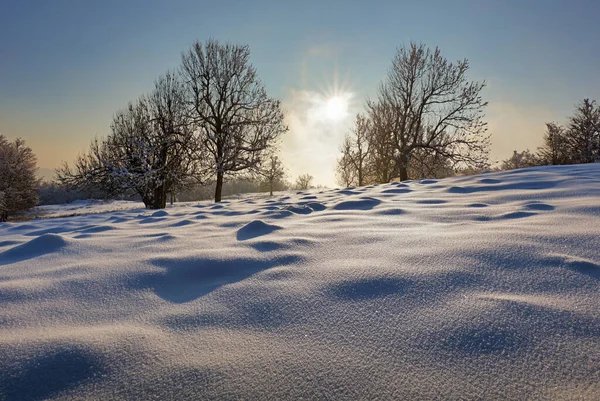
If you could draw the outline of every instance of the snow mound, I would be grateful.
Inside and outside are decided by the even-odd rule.
[[[363,198],[359,200],[354,200],[344,201],[337,204],[332,208],[335,210],[369,210],[380,204],[381,202],[380,200],[372,198]]]
[[[48,254],[54,253],[59,251],[68,245],[68,241],[62,236],[57,234],[45,233],[23,244],[14,247],[0,253],[0,264],[14,263]]]
[[[151,217],[164,217],[169,215],[169,213],[165,210],[159,210],[153,213],[152,213]]]
[[[266,223],[261,220],[255,220],[240,228],[237,232],[236,238],[240,241],[242,241],[269,234],[274,231],[283,228],[280,226]]]

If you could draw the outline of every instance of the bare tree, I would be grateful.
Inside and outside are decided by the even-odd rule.
[[[147,208],[157,209],[166,207],[167,194],[187,184],[193,178],[199,178],[202,158],[198,156],[199,150],[197,140],[193,134],[186,112],[182,86],[173,74],[167,74],[156,81],[154,91],[148,96],[143,96],[137,101],[115,114],[111,127],[111,134],[103,139],[93,141],[88,152],[78,157],[72,170],[66,163],[57,172],[58,181],[71,187],[104,190],[110,197],[119,194],[135,193],[139,194]]]
[[[255,69],[249,62],[250,51],[248,46],[221,44],[214,40],[210,40],[204,44],[198,42],[194,43],[189,51],[183,54],[181,72],[185,82],[188,96],[188,105],[204,147],[210,153],[213,172],[216,177],[215,202],[221,201],[223,182],[226,175],[233,174],[258,166],[269,147],[271,147],[280,135],[287,131],[280,102],[267,96],[266,90],[259,80]]]
[[[355,185],[356,174],[354,166],[351,162],[350,147],[350,141],[345,140],[343,144],[341,149],[342,155],[337,161],[336,170],[336,178],[339,184],[345,187],[349,187]]]
[[[0,134],[0,221],[6,221],[10,214],[27,210],[35,206],[38,201],[37,189],[40,181],[36,178],[37,165],[37,159],[31,148],[27,146],[23,139],[17,139],[13,142],[9,142],[7,138]]]
[[[275,184],[279,181],[283,180],[285,176],[285,170],[281,161],[277,155],[271,154],[266,161],[266,163],[263,167],[259,169],[259,174],[263,176],[268,183],[269,187],[270,196],[273,196],[273,192]]]
[[[295,188],[299,190],[305,190],[311,188],[312,184],[313,177],[308,174],[304,174],[297,177],[295,185]]]
[[[395,169],[401,180],[408,180],[408,166],[415,149],[426,149],[436,156],[443,157],[458,166],[487,164],[489,137],[486,133],[486,124],[483,120],[483,111],[487,103],[482,100],[480,93],[486,83],[468,81],[466,76],[469,66],[467,59],[452,63],[445,59],[438,48],[431,50],[422,45],[412,43],[409,48],[400,48],[394,58],[386,80],[380,86],[377,102],[367,104],[372,111],[381,106],[391,114],[392,128],[391,137],[394,148]]]
[[[367,178],[368,170],[368,166],[367,162],[369,154],[369,145],[370,147],[369,137],[372,126],[371,121],[362,115],[358,114],[355,121],[355,125],[352,131],[352,135],[346,135],[344,142],[341,149],[343,156],[340,162],[344,163],[347,171],[350,167],[355,173],[356,180],[358,186],[363,186]]]

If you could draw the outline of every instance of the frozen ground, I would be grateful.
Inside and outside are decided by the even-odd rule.
[[[242,199],[216,204],[190,204],[156,212],[139,209],[0,225],[0,400],[81,399],[200,400],[213,399],[600,399],[600,164],[578,166],[535,168],[476,176],[277,196],[272,199]]]

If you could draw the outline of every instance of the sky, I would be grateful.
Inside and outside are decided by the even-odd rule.
[[[196,40],[215,39],[250,45],[252,62],[269,94],[283,101],[289,130],[281,141],[282,156],[290,181],[303,172],[315,176],[315,184],[335,186],[334,166],[343,136],[351,128],[355,114],[364,108],[366,98],[374,98],[378,84],[387,72],[397,48],[408,45],[412,41],[439,48],[448,60],[468,59],[470,63],[469,79],[487,81],[483,96],[489,103],[485,113],[492,139],[491,160],[507,158],[513,150],[534,149],[541,144],[546,121],[564,122],[578,102],[585,98],[600,99],[600,82],[598,78],[600,27],[596,22],[600,12],[600,1],[571,0],[375,1],[209,1],[108,0],[95,2],[71,0],[38,1],[0,0],[0,133],[11,139],[21,137],[35,150],[40,168],[54,168],[85,151],[93,137],[107,135],[114,112],[150,89],[158,75],[179,66],[181,55]],[[328,99],[337,94],[348,102],[327,119]]]

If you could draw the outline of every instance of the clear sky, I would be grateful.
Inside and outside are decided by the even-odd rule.
[[[509,156],[513,149],[535,149],[540,143],[546,121],[563,122],[578,101],[586,97],[600,99],[600,23],[600,0],[570,0],[374,1],[283,1],[171,1],[139,0],[67,1],[0,0],[0,132],[10,138],[23,137],[37,154],[40,167],[54,168],[86,149],[94,135],[107,135],[113,113],[151,88],[158,75],[179,65],[181,53],[195,41],[211,38],[250,45],[253,62],[269,93],[284,100],[290,129],[282,145],[284,162],[292,179],[300,173],[312,173],[317,184],[334,185],[333,167],[344,132],[351,126],[354,113],[363,107],[365,98],[374,95],[377,84],[385,74],[397,47],[414,41],[440,47],[444,56],[452,60],[468,58],[471,65],[470,78],[488,81],[484,96],[489,102],[487,118],[492,136],[492,157],[498,160]],[[320,101],[334,93],[346,94],[351,103],[346,113],[335,119],[319,118]]]

